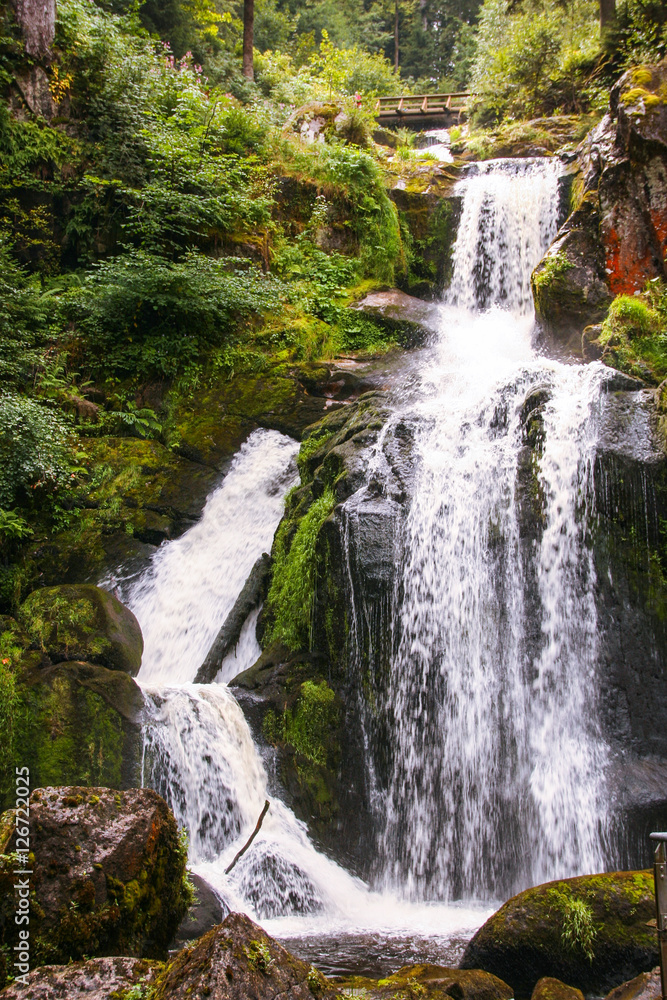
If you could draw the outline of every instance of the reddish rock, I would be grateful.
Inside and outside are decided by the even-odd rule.
[[[660,1000],[662,993],[660,966],[649,972],[642,973],[633,979],[618,986],[607,995],[606,1000]]]
[[[31,857],[31,964],[65,963],[89,956],[127,955],[165,958],[167,947],[187,909],[188,895],[184,885],[185,857],[174,818],[163,799],[151,789],[134,789],[119,793],[106,788],[72,786],[39,788],[31,794],[29,830]],[[13,885],[10,873],[0,870],[0,908],[6,913],[13,905]],[[0,853],[7,854],[14,849],[11,823],[6,823],[7,813],[0,822]],[[14,946],[16,929],[10,920],[3,926],[0,944]]]
[[[657,277],[667,278],[667,59],[657,65],[634,68],[622,76],[610,95],[610,113],[589,133],[578,151],[584,190],[578,204],[534,273],[533,285],[538,315],[546,329],[572,349],[578,349],[578,338],[586,325],[600,321],[614,295],[631,294],[644,288],[648,280]]]

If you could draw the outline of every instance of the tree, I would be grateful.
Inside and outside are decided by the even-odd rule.
[[[600,22],[600,34],[601,44],[603,48],[609,48],[612,43],[613,35],[616,24],[616,4],[615,0],[599,0]]]
[[[254,80],[253,57],[254,13],[254,0],[244,0],[244,20],[243,43],[243,76],[250,80]]]
[[[50,60],[51,52],[51,45],[55,36],[56,6],[56,0],[15,0],[16,17],[25,41],[26,53],[33,58]]]

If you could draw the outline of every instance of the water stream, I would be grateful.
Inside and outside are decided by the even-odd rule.
[[[600,784],[606,751],[596,725],[594,571],[585,541],[602,366],[567,366],[535,353],[530,273],[556,232],[559,165],[547,160],[475,164],[459,186],[463,206],[450,293],[441,308],[440,336],[420,357],[419,383],[395,394],[396,417],[416,427],[414,448],[415,486],[397,543],[398,580],[389,614],[393,653],[390,677],[380,709],[389,721],[392,749],[388,771],[376,782],[377,864],[372,888],[314,849],[304,826],[271,791],[267,768],[227,682],[259,656],[253,618],[247,622],[235,654],[224,663],[215,685],[194,685],[193,678],[257,557],[270,548],[287,490],[296,480],[296,443],[274,431],[252,433],[194,528],[157,551],[148,570],[125,596],[141,623],[146,647],[140,677],[150,708],[145,735],[145,780],[164,795],[189,833],[191,864],[232,908],[245,911],[325,971],[386,972],[411,960],[457,961],[463,944],[508,889],[602,866],[605,823]],[[520,514],[517,471],[525,451],[521,419],[525,396],[535,388],[543,392],[544,443],[528,477],[540,501],[540,531],[526,533]],[[228,877],[223,870],[250,833],[267,795],[272,805],[256,842]],[[378,748],[369,728],[367,737],[370,771]],[[354,497],[339,516],[352,516]],[[378,445],[368,464],[377,470]]]

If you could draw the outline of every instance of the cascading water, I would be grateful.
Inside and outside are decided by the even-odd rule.
[[[600,867],[605,820],[600,788],[606,753],[595,722],[596,619],[593,598],[594,572],[586,541],[602,366],[564,366],[534,353],[530,273],[556,232],[559,164],[537,159],[475,165],[458,187],[463,201],[450,298],[441,308],[441,334],[433,348],[421,353],[421,375],[381,434],[369,462],[369,479],[382,480],[384,444],[401,421],[414,428],[414,484],[408,514],[401,523],[401,502],[391,500],[400,570],[395,593],[381,597],[391,665],[371,713],[359,705],[379,826],[375,892],[313,848],[305,828],[276,796],[245,719],[226,683],[260,654],[254,634],[256,612],[247,620],[237,647],[210,686],[191,682],[257,558],[270,547],[288,489],[296,479],[296,443],[272,431],[257,431],[249,437],[195,528],[158,550],[148,570],[125,597],[141,623],[146,645],[140,677],[148,705],[145,731],[144,779],[164,795],[190,839],[190,863],[233,909],[242,909],[326,971],[379,971],[417,960],[455,961],[463,941],[489,913],[477,903],[453,904],[451,899],[489,900],[528,883]],[[374,507],[362,489],[339,510],[345,540]],[[525,418],[529,393],[541,411],[540,440],[526,466]],[[252,847],[228,876],[224,870],[247,838],[269,792],[272,806]],[[350,623],[353,642],[373,615],[363,595],[356,595]],[[371,718],[384,720],[382,748]],[[527,528],[522,506],[533,509],[533,528]],[[367,665],[379,653],[367,647]],[[355,584],[348,551],[350,589]]]
[[[143,577],[123,596],[138,617],[146,642],[139,678],[148,705],[144,737],[144,781],[162,793],[190,838],[189,863],[231,908],[248,913],[268,929],[330,972],[349,969],[346,951],[359,953],[354,962],[371,972],[395,950],[397,965],[407,956],[457,956],[464,940],[486,915],[479,907],[408,907],[394,897],[378,895],[314,848],[304,826],[270,790],[268,776],[240,707],[224,682],[255,662],[260,651],[254,635],[256,613],[251,614],[241,634],[236,652],[224,661],[216,684],[198,685],[191,682],[256,559],[269,548],[282,513],[285,493],[297,479],[294,458],[299,445],[275,431],[255,431],[239,452],[222,484],[210,497],[200,522],[177,540],[161,547]],[[253,828],[267,796],[272,804],[254,844],[228,876],[224,871]],[[339,954],[328,961],[320,941],[335,933]]]
[[[537,356],[530,346],[534,326],[529,275],[555,234],[558,200],[558,166],[547,160],[479,164],[458,187],[464,199],[448,302],[443,308],[440,337],[424,375],[418,401],[409,400],[400,417],[414,422],[418,473],[402,539],[403,567],[395,597],[394,648],[386,696],[392,747],[380,846],[380,864],[387,882],[413,898],[495,897],[541,880],[601,869],[605,822],[601,788],[606,751],[596,725],[594,569],[585,540],[602,366],[566,366]],[[526,396],[536,390],[543,409],[543,439],[524,475],[541,523],[531,538],[522,523],[518,487]]]

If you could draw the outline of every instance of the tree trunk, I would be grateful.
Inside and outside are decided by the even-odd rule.
[[[244,22],[243,45],[243,76],[250,80],[254,80],[253,57],[254,15],[254,0],[244,0]]]
[[[616,0],[600,0],[599,4],[600,18],[600,35],[601,45],[603,49],[607,50],[613,47],[613,42],[614,30],[616,26]]]
[[[399,72],[399,7],[398,0],[395,0],[394,36],[394,71],[397,76]]]
[[[25,41],[26,54],[36,59],[50,61],[51,55],[51,48],[55,35],[56,7],[56,0],[15,0],[16,17]]]

